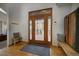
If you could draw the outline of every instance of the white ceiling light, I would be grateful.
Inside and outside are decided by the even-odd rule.
[[[5,12],[1,7],[0,10],[0,11],[5,14],[7,14],[6,10]]]

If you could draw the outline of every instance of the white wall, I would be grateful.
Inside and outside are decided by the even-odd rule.
[[[28,12],[31,11],[42,9],[49,8],[53,8],[53,19],[51,20],[57,20],[58,12],[58,10],[56,4],[42,4],[38,3],[40,4],[23,4],[22,6],[21,13],[22,11],[21,18],[21,29],[20,29],[23,39],[23,41],[28,41]],[[52,35],[53,39],[53,44],[57,45],[56,44],[56,39],[57,25],[55,24],[53,24],[53,37]]]
[[[21,13],[22,11],[21,18],[21,33],[24,41],[27,41],[28,39],[28,12],[31,11],[42,9],[46,8],[50,8],[51,6],[46,4],[42,4],[38,3],[40,4],[23,4],[22,6]],[[54,3],[53,6],[55,5]]]
[[[10,25],[10,30],[9,28],[10,34],[10,43],[12,40],[11,41],[13,34],[14,30],[15,31],[19,32],[18,31],[21,33],[23,40],[24,41],[28,41],[28,12],[30,11],[42,9],[47,8],[53,8],[53,20],[57,20],[58,15],[59,17],[58,13],[59,11],[58,10],[58,6],[57,8],[56,4],[44,4],[39,3],[35,4],[7,4],[7,5],[9,9],[9,17],[10,21],[9,19]],[[56,36],[57,28],[57,24],[53,24],[53,44],[57,43],[56,42]],[[19,28],[12,25],[11,24],[12,21],[18,21],[20,23],[20,27]]]
[[[20,32],[20,21],[16,20],[18,18],[11,18],[13,17],[9,18],[10,20],[10,24],[9,22],[10,26],[9,32],[11,33],[9,33],[10,35],[9,39],[10,37],[10,44],[12,44],[13,33]],[[17,24],[14,24],[15,23]]]
[[[60,34],[64,34],[64,16],[68,14],[70,11],[70,7],[72,6],[60,6],[62,7],[55,5],[57,4],[23,4],[21,10],[21,29],[20,30],[24,41],[27,41],[28,39],[28,12],[30,11],[42,9],[47,8],[52,8],[53,10],[52,9],[53,13],[51,14],[53,14],[52,18],[53,17],[52,21],[53,19],[52,26],[53,24],[52,31],[53,31],[52,34],[53,32],[52,38],[53,36],[52,42],[53,40],[53,45],[57,45],[57,34],[59,33]],[[53,22],[56,21],[56,23]]]
[[[52,38],[53,42],[53,45],[57,45],[57,34],[64,34],[64,17],[72,11],[76,9],[79,5],[79,4],[66,5],[62,6],[56,6],[58,5],[51,3],[53,4],[23,4],[21,10],[21,14],[22,12],[21,17],[21,30],[20,28],[22,36],[24,41],[27,41],[28,39],[28,12],[30,11],[42,9],[47,8],[52,8],[53,10],[52,9],[53,13],[52,12],[53,16],[52,15],[53,19],[53,22],[52,23],[53,27],[52,32],[53,30],[53,37],[52,35],[53,39]],[[56,22],[55,24],[54,22],[55,20]],[[23,30],[22,31],[22,29],[23,29]],[[26,32],[26,33],[25,34],[25,32]]]
[[[53,13],[51,14],[53,14],[52,18],[53,17],[52,21],[53,19],[52,25],[53,25],[52,29],[53,33],[52,31],[53,35],[52,34],[53,40],[52,38],[53,42],[53,45],[57,45],[57,34],[64,34],[64,16],[68,14],[72,11],[76,9],[79,5],[79,4],[72,4],[72,6],[70,5],[59,6],[54,3],[55,4],[51,3],[53,4],[49,3],[48,4],[46,3],[39,3],[33,4],[35,3],[32,3],[28,4],[7,4],[8,9],[9,7],[9,11],[8,14],[9,12],[10,26],[10,41],[11,41],[13,33],[13,32],[17,31],[15,32],[20,32],[22,36],[23,40],[24,41],[28,41],[28,12],[31,11],[42,9],[48,8],[52,8],[53,10],[52,9]],[[13,21],[15,21],[19,23],[19,26],[11,25],[12,20]],[[53,22],[56,21],[56,23]]]
[[[79,6],[79,3],[76,3],[72,4],[72,11],[76,10]]]
[[[48,8],[52,8],[53,10],[52,9],[53,13],[51,14],[53,14],[52,18],[53,17],[52,21],[53,19],[52,25],[53,25],[52,29],[53,33],[52,31],[53,34],[52,37],[54,38],[52,39],[53,43],[52,41],[53,45],[57,45],[57,34],[60,33],[58,34],[63,34],[64,32],[64,27],[63,29],[64,25],[64,17],[69,11],[70,13],[70,6],[64,6],[66,7],[63,6],[59,7],[61,6],[56,6],[58,5],[51,3],[53,4],[48,3],[47,5],[46,3],[44,4],[40,3],[36,4],[30,3],[32,4],[9,4],[9,12],[10,26],[10,39],[12,39],[13,32],[15,31],[19,32],[18,31],[21,33],[23,40],[24,41],[28,41],[28,12],[31,11],[42,9]],[[14,21],[12,20],[17,20],[20,24],[19,28],[17,27],[15,27],[11,25],[11,21]],[[56,23],[53,22],[56,21]]]

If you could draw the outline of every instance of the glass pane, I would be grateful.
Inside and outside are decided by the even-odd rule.
[[[30,19],[30,41],[32,38],[32,21]]]
[[[48,41],[51,41],[51,17],[49,17],[48,20]]]
[[[35,21],[35,40],[42,40],[43,42],[44,38],[44,20],[43,19],[39,19]]]

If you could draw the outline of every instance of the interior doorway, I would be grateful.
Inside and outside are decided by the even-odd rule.
[[[52,44],[52,8],[46,8],[48,9],[43,9],[29,12],[29,27],[28,25],[29,29],[29,43],[37,44],[41,44],[50,45]]]
[[[7,41],[8,43],[7,38],[8,35],[7,34],[8,26],[7,19],[8,21],[7,17],[7,13],[1,8],[0,9],[0,49],[2,49],[6,47],[7,47]]]

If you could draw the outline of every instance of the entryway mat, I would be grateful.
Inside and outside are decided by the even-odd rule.
[[[32,53],[40,56],[50,56],[50,48],[46,46],[42,45],[44,46],[40,45],[42,46],[37,45],[33,45],[29,44],[31,45],[27,45],[22,48],[21,51]]]

